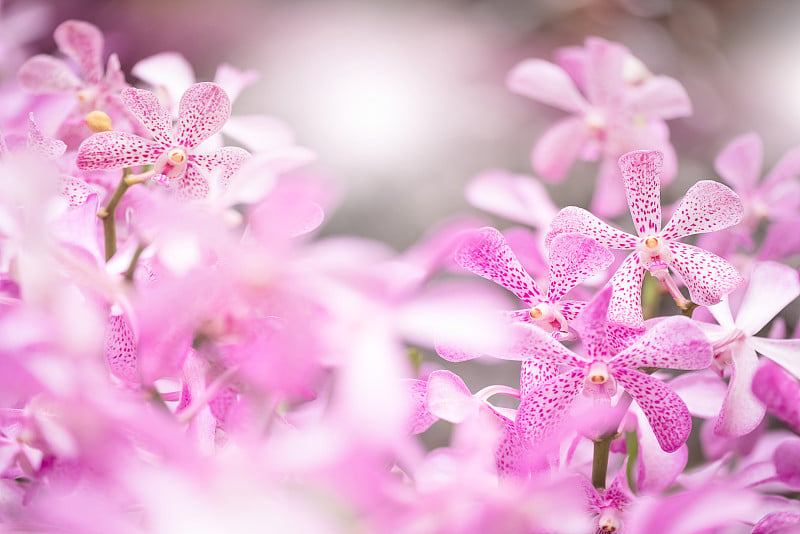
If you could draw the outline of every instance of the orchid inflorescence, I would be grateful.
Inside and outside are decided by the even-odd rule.
[[[257,76],[223,64],[216,83],[184,79],[193,70],[179,54],[158,54],[132,67],[147,88],[129,86],[115,53],[104,62],[104,35],[90,23],[70,20],[56,28],[54,39],[65,58],[33,56],[18,69],[19,89],[35,94],[21,133],[7,127],[0,137],[0,489],[0,524],[15,532],[576,532],[784,532],[800,528],[800,437],[800,340],[788,336],[780,312],[800,295],[798,271],[780,261],[797,252],[779,233],[800,215],[797,156],[791,151],[760,186],[761,144],[755,133],[737,139],[716,159],[723,180],[701,180],[689,188],[663,228],[661,193],[678,171],[665,120],[691,114],[689,97],[677,79],[653,75],[626,47],[597,38],[559,52],[556,64],[532,58],[511,70],[509,89],[571,113],[545,133],[532,152],[533,170],[552,183],[565,179],[575,159],[601,162],[592,212],[572,205],[557,212],[545,189],[532,177],[497,171],[481,174],[466,189],[471,203],[504,217],[538,226],[535,233],[460,220],[443,225],[402,255],[368,239],[315,236],[334,200],[330,185],[307,165],[315,158],[275,118],[258,116],[255,128],[228,128],[233,101]],[[493,384],[474,392],[459,370],[466,360],[489,361],[519,361],[519,384]],[[441,420],[453,424],[449,444],[427,451],[418,437]],[[75,97],[68,114],[52,118],[43,104],[53,93]],[[619,198],[628,200],[635,236],[603,221],[622,212]],[[481,277],[503,287],[520,301],[512,307]],[[762,249],[757,248],[759,221],[770,221]],[[704,233],[695,246],[682,240]]]

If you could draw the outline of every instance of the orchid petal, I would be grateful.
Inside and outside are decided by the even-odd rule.
[[[584,209],[573,206],[569,206],[561,210],[552,221],[551,229],[546,238],[546,245],[548,249],[555,236],[565,233],[580,233],[594,239],[599,245],[613,249],[631,249],[636,247],[639,240],[635,237],[612,227]]]
[[[765,407],[768,411],[787,423],[796,431],[800,430],[800,384],[779,366],[768,362],[757,371],[752,381],[752,390],[754,395]]]
[[[573,301],[570,300],[566,301],[562,301],[558,303],[558,312],[569,322],[576,318],[583,311],[587,304],[585,301]]]
[[[728,187],[718,182],[707,180],[701,180],[689,189],[661,234],[663,238],[671,241],[690,235],[721,230],[737,224],[741,221],[744,212],[744,208],[740,197]]]
[[[800,217],[793,216],[788,218],[779,220],[775,222],[768,227],[760,249],[756,258],[763,261],[783,259],[800,253],[800,232],[795,231],[800,225]]]
[[[659,232],[661,223],[660,182],[663,169],[663,154],[657,151],[635,151],[623,155],[619,160],[619,165],[623,179],[628,203],[636,230],[640,236],[652,235]]]
[[[522,362],[520,376],[520,398],[523,400],[544,383],[555,378],[558,373],[558,368],[550,362],[530,359]]]
[[[220,130],[230,116],[231,106],[230,99],[221,87],[212,83],[205,82],[192,85],[183,95],[180,102],[177,135],[176,134],[178,144],[187,148],[193,148]]]
[[[210,187],[207,179],[193,164],[186,167],[186,173],[181,179],[177,180],[177,196],[183,200],[192,200],[205,198],[209,195]]]
[[[294,134],[287,124],[270,116],[259,114],[239,115],[230,117],[223,127],[222,132],[252,151],[257,152],[289,148],[294,142]]]
[[[691,431],[691,417],[685,404],[675,392],[658,380],[643,373],[631,369],[614,367],[613,375],[621,387],[631,395],[643,411],[662,449],[667,452],[673,452],[679,449],[686,441]]]
[[[44,136],[38,126],[34,119],[33,113],[29,113],[29,120],[27,147],[37,154],[48,159],[56,159],[63,155],[66,150],[66,145],[63,141]]]
[[[152,135],[155,141],[166,147],[172,147],[175,143],[172,134],[172,121],[169,113],[161,104],[155,94],[149,91],[133,88],[125,88],[120,95],[121,100],[127,108]]]
[[[774,460],[777,477],[784,483],[795,489],[800,488],[800,439],[792,439],[782,443],[776,448],[773,456]]]
[[[467,184],[465,192],[468,202],[478,208],[500,216],[504,218],[538,228],[543,228],[549,225],[557,210],[547,191],[540,181],[525,175],[519,175],[500,170],[485,171],[474,178]]]
[[[588,104],[578,91],[574,84],[565,71],[552,63],[538,59],[529,59],[515,66],[507,78],[507,85],[511,91],[569,112],[577,112],[586,108]]]
[[[610,300],[612,296],[612,286],[607,286],[599,292],[586,305],[579,316],[574,321],[572,326],[578,334],[581,339],[582,343],[587,349],[590,358],[594,359],[600,357],[599,352],[607,349],[606,344],[606,330],[608,323],[607,317]]]
[[[237,147],[224,147],[210,154],[193,154],[189,156],[190,161],[194,162],[209,172],[214,171],[218,166],[223,168],[220,176],[219,183],[223,188],[227,188],[230,184],[233,177],[250,157],[250,153],[245,150]],[[258,191],[251,191],[252,194],[266,194],[270,187],[264,188],[259,185],[255,189]],[[242,186],[246,183],[249,185],[253,182],[246,179],[245,175]],[[248,195],[243,186],[243,194],[247,199]],[[274,178],[275,174],[269,173],[269,178]],[[271,185],[272,179],[270,182],[267,186]],[[255,170],[251,173],[251,178]]]
[[[562,181],[578,156],[582,147],[589,137],[589,132],[582,118],[569,117],[559,121],[549,128],[538,140],[531,155],[532,168],[547,181],[553,183],[558,183]]]
[[[466,385],[458,375],[446,370],[439,370],[431,373],[428,380],[427,399],[428,410],[432,416],[454,423],[460,423],[477,412],[480,402],[474,398]]]
[[[800,279],[796,270],[788,266],[773,262],[760,262],[753,268],[746,293],[737,315],[736,326],[749,335],[754,335],[759,331],[786,306],[800,295]]]
[[[692,416],[707,419],[715,418],[719,415],[727,390],[726,384],[716,375],[712,371],[707,372],[683,374],[669,381],[669,385],[684,401]]]
[[[637,253],[631,253],[624,261],[612,278],[613,294],[609,307],[608,320],[613,322],[636,328],[640,327],[644,322],[641,306],[641,291],[644,274],[644,269]]]
[[[751,534],[790,534],[797,531],[799,525],[800,527],[800,514],[791,512],[773,512],[760,519],[751,532]]]
[[[752,192],[756,187],[763,163],[763,144],[760,137],[752,132],[736,138],[729,143],[716,158],[714,165],[716,172],[727,182],[737,190],[743,193]]]
[[[771,193],[774,189],[778,189],[782,184],[789,184],[795,188],[797,187],[796,179],[800,174],[800,147],[797,147],[784,154],[778,162],[773,166],[771,170],[764,178],[762,187]]]
[[[82,86],[81,80],[76,76],[65,62],[47,55],[37,55],[26,61],[20,68],[17,75],[18,81],[23,88],[34,93],[58,93],[76,91]]]
[[[633,368],[638,367],[650,367],[687,370],[697,370],[709,367],[713,358],[713,351],[710,344],[699,328],[695,326],[692,320],[686,317],[674,316],[659,321],[647,330],[635,343],[612,358],[610,362],[615,364]]]
[[[456,252],[455,261],[464,268],[506,288],[530,306],[534,306],[541,301],[542,296],[532,278],[525,272],[514,253],[507,244],[503,235],[497,229],[486,227],[469,234],[461,244]]]
[[[612,109],[620,105],[620,97],[625,94],[623,72],[624,63],[630,52],[623,45],[595,37],[586,38],[585,46],[587,51],[586,74],[586,88],[588,99],[592,105]]]
[[[607,267],[613,262],[613,256],[606,248],[599,245],[592,239],[580,234],[560,234],[551,241],[549,255],[550,260],[548,298],[549,302],[555,302],[561,299],[565,294],[578,285]]]
[[[409,430],[409,434],[417,434],[425,431],[436,421],[436,417],[431,414],[427,406],[427,390],[428,386],[426,381],[410,379],[402,382],[407,386],[412,406],[412,414],[408,422]]]
[[[721,298],[737,288],[744,280],[731,264],[718,256],[699,248],[680,243],[670,243],[668,246],[673,255],[668,265],[675,270],[689,289],[691,300],[699,305],[708,306],[720,302]]]
[[[692,105],[688,95],[682,84],[673,78],[665,76],[652,76],[634,91],[634,96],[629,103],[633,111],[648,117],[655,117],[665,120],[688,116],[692,114]]]
[[[124,314],[111,314],[109,318],[104,348],[105,360],[111,373],[118,378],[128,383],[138,383],[140,379],[138,367],[137,345],[133,330]]]
[[[516,323],[508,326],[508,332],[504,337],[503,342],[487,348],[487,354],[501,359],[518,360],[535,359],[557,365],[581,366],[583,360],[561,344],[553,339],[551,335],[540,328],[526,323]]]
[[[524,399],[519,406],[516,419],[517,432],[524,443],[538,443],[550,437],[554,432],[559,424],[567,417],[569,409],[575,399],[582,389],[586,376],[586,369],[580,368],[560,375],[543,384]]]
[[[754,430],[763,419],[765,410],[763,405],[752,392],[753,379],[758,368],[758,359],[754,350],[742,343],[737,343],[732,348],[733,367],[728,389],[719,417],[715,423],[714,430],[716,434],[726,436],[741,436]]]
[[[59,25],[54,32],[54,38],[59,50],[79,64],[86,76],[86,80],[92,84],[97,84],[102,79],[103,71],[102,55],[104,42],[103,35],[97,27],[89,23],[76,20],[68,20]]]
[[[158,158],[163,152],[164,148],[136,135],[117,131],[110,131],[95,134],[85,140],[79,147],[76,163],[79,170],[97,170],[121,168],[155,163]]]
[[[595,190],[591,202],[590,208],[593,213],[605,218],[614,218],[620,215],[625,211],[626,205],[623,183],[617,159],[616,157],[607,156],[602,159],[595,182]]]
[[[758,337],[749,337],[747,342],[754,350],[778,364],[794,376],[800,379],[800,339],[773,339]]]
[[[243,71],[227,64],[220,64],[215,74],[214,82],[221,87],[229,97],[231,102],[235,101],[243,90],[254,83],[259,79],[259,73],[254,70]]]

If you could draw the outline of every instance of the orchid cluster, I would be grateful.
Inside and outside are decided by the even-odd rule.
[[[236,97],[257,79],[257,73],[221,65],[213,82],[198,81],[185,58],[169,51],[126,66],[107,51],[101,29],[74,19],[59,25],[53,36],[61,56],[37,55],[20,64],[13,90],[28,95],[0,135],[0,523],[4,531],[98,533],[224,532],[571,533],[793,532],[800,528],[800,340],[788,336],[783,310],[800,295],[799,272],[784,262],[800,251],[792,225],[800,216],[800,152],[792,151],[759,184],[762,144],[754,133],[733,140],[714,163],[721,180],[700,180],[688,189],[663,227],[661,193],[678,172],[666,120],[691,114],[690,99],[678,80],[653,74],[624,46],[597,38],[559,52],[555,64],[532,58],[515,67],[508,78],[510,90],[571,113],[546,132],[533,149],[533,170],[550,183],[565,179],[575,159],[601,162],[592,210],[571,206],[558,210],[537,178],[501,171],[482,173],[467,186],[467,198],[480,209],[530,227],[500,230],[472,217],[449,220],[402,254],[363,237],[318,235],[338,196],[333,187],[313,166],[314,152],[297,144],[289,127],[269,115],[231,115]],[[477,387],[458,373],[464,367],[499,360],[515,362],[519,383]],[[449,442],[431,450],[419,438],[432,427],[450,429]],[[603,219],[621,214],[626,198],[635,234],[610,225]],[[480,277],[501,286],[517,299],[513,304]],[[54,113],[51,99],[71,102]],[[123,73],[132,72],[142,83],[132,86]]]

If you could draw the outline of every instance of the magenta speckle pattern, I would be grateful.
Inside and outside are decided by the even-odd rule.
[[[66,145],[63,141],[44,136],[34,119],[33,113],[29,113],[27,145],[28,149],[37,154],[47,159],[54,160],[63,155],[66,150]]]
[[[596,241],[599,245],[613,249],[632,249],[638,244],[639,238],[616,229],[612,227],[584,209],[573,206],[569,206],[561,210],[552,221],[550,230],[546,238],[546,246],[549,247],[557,235],[569,233],[579,233],[589,237]]]
[[[690,415],[684,402],[675,392],[655,378],[632,369],[614,367],[613,374],[620,386],[631,395],[643,411],[651,426],[661,448],[666,452],[674,452],[684,444],[690,433],[692,424]]]
[[[244,162],[250,157],[250,153],[243,149],[236,147],[224,147],[210,154],[194,154],[189,157],[192,162],[205,169],[210,172],[216,168],[222,166],[223,170],[220,180],[220,184],[223,188],[227,188],[230,184],[231,179],[236,173]]]
[[[195,166],[189,165],[186,169],[186,173],[183,179],[179,180],[177,184],[177,197],[183,200],[190,200],[206,198],[210,190],[208,181],[198,170]]]
[[[437,420],[429,411],[427,407],[427,381],[412,379],[403,380],[404,385],[408,388],[408,393],[412,404],[411,415],[408,424],[408,432],[411,434],[417,434],[425,431]]]
[[[164,150],[161,146],[133,134],[115,131],[95,133],[81,143],[78,152],[76,163],[80,170],[98,170],[120,168],[154,163]]]
[[[624,155],[618,160],[626,192],[628,203],[635,228],[640,236],[651,235],[659,232],[661,222],[660,183],[663,170],[663,153],[656,151],[635,151]]]
[[[629,327],[638,328],[643,325],[643,317],[641,307],[641,288],[644,276],[644,270],[638,254],[634,252],[628,256],[612,278],[613,292],[609,307],[608,317],[611,322],[619,323]]]
[[[741,221],[744,211],[743,203],[738,195],[726,186],[716,181],[705,180],[698,182],[688,190],[672,217],[665,227],[662,236],[670,241],[690,235],[721,230],[737,224]]]
[[[500,477],[505,477],[518,478],[525,475],[523,466],[525,450],[517,432],[515,423],[511,420],[501,414],[490,408],[491,411],[502,425],[501,436],[495,452],[495,458],[497,470]]]
[[[172,134],[172,121],[169,113],[161,104],[155,94],[149,91],[133,88],[124,88],[120,96],[121,100],[128,109],[152,135],[153,139],[162,145],[163,149],[168,149],[176,144]]]
[[[550,334],[537,327],[522,323],[511,325],[511,341],[505,350],[506,354],[499,356],[505,359],[515,359],[520,360],[535,359],[559,365],[579,366],[582,361],[571,351],[566,348],[560,343],[554,340]]]
[[[697,370],[706,368],[712,363],[713,353],[711,345],[701,331],[689,318],[681,316],[674,316],[658,321],[651,327],[632,345],[615,356],[611,360],[614,364],[629,367],[651,367],[686,370]]]
[[[708,306],[716,304],[726,295],[743,283],[744,279],[729,262],[710,252],[696,247],[680,243],[669,243],[669,248],[673,255],[672,259],[669,264],[678,274],[689,289],[691,300],[699,305]]]
[[[46,55],[38,55],[31,58],[22,65],[17,74],[17,80],[24,89],[37,94],[76,91],[81,87],[82,83],[65,62],[59,59]]]
[[[536,444],[552,436],[556,428],[566,416],[575,398],[583,388],[586,377],[586,369],[578,368],[562,374],[545,383],[525,398],[520,405],[517,414],[516,421],[517,431],[523,442]]]
[[[543,384],[555,378],[558,374],[558,370],[556,366],[550,363],[536,360],[526,360],[522,362],[520,377],[520,398],[523,400],[529,396],[532,392]]]
[[[558,310],[567,321],[572,321],[580,314],[587,304],[587,302],[583,301],[573,301],[563,301],[558,304]]]
[[[581,234],[562,234],[553,238],[550,244],[549,257],[550,262],[549,275],[548,302],[554,303],[561,299],[566,293],[598,272],[607,268],[613,262],[613,256],[606,248],[599,245],[592,239]]]
[[[86,201],[89,195],[93,193],[91,188],[85,181],[72,177],[63,177],[61,184],[61,196],[66,199],[71,207],[83,205]]]
[[[127,383],[136,383],[140,380],[137,361],[137,350],[136,343],[132,329],[126,318],[121,314],[110,315],[107,327],[104,349],[105,360],[112,375]]]
[[[222,88],[215,84],[206,82],[192,85],[182,96],[179,106],[179,118],[177,130],[177,141],[179,145],[192,149],[220,130],[230,116],[231,108],[230,99]]]
[[[101,81],[103,70],[102,58],[103,46],[103,36],[99,29],[93,25],[82,21],[70,20],[58,26],[54,33],[54,39],[60,51],[78,63],[85,74],[86,80],[91,84],[96,84]]]
[[[224,387],[218,391],[216,395],[209,401],[209,408],[213,416],[221,423],[225,422],[232,406],[238,401],[238,395],[236,390],[231,387]]]
[[[541,302],[542,297],[534,281],[525,271],[503,236],[497,229],[486,227],[472,233],[464,239],[457,250],[455,256],[455,261],[464,268],[478,275],[501,285],[513,293],[524,302],[532,307]]]

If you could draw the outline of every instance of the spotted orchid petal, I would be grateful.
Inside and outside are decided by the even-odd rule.
[[[630,105],[633,110],[645,116],[658,118],[665,120],[692,115],[692,104],[684,87],[675,79],[665,76],[653,76],[645,81],[642,85],[634,89],[634,95],[630,101]]]
[[[94,134],[85,140],[79,147],[76,163],[80,170],[97,170],[121,168],[154,163],[163,152],[163,147],[136,135],[117,131],[111,131]]]
[[[467,386],[459,376],[447,370],[439,370],[431,373],[428,380],[427,395],[427,407],[432,416],[454,423],[460,423],[477,412],[480,402],[471,393]]]
[[[518,478],[526,476],[525,465],[525,448],[521,441],[517,432],[515,422],[491,408],[488,409],[502,425],[499,442],[495,451],[495,460],[498,473],[501,477],[510,477]]]
[[[38,55],[31,58],[20,67],[17,76],[17,80],[24,89],[34,93],[58,93],[76,91],[82,86],[81,80],[76,76],[65,62],[61,60],[48,55]]]
[[[622,367],[613,367],[613,376],[624,390],[630,394],[642,410],[650,425],[662,449],[667,452],[673,452],[679,449],[686,441],[691,431],[691,417],[685,404],[675,392],[658,380],[638,371]]]
[[[584,360],[553,339],[552,335],[540,328],[524,323],[517,323],[508,326],[508,331],[502,343],[496,343],[494,347],[487,347],[487,354],[500,359],[519,360],[535,359],[557,365],[579,366]]]
[[[588,303],[584,301],[569,301],[562,301],[558,303],[558,311],[567,321],[571,321],[577,317],[578,317]]]
[[[45,158],[53,160],[59,158],[66,150],[67,146],[63,141],[45,136],[40,130],[38,125],[34,119],[33,113],[29,113],[27,146],[31,151]]]
[[[531,156],[532,167],[536,173],[549,182],[554,183],[561,182],[579,155],[581,148],[589,139],[590,132],[582,118],[569,117],[559,121],[549,128],[539,139],[534,147]]]
[[[101,31],[93,25],[86,22],[75,20],[68,20],[57,27],[54,32],[54,39],[60,51],[78,63],[85,74],[87,81],[92,84],[97,84],[103,77],[103,67],[102,56],[104,41]]]
[[[136,342],[134,333],[128,320],[123,313],[110,315],[107,328],[104,348],[105,360],[112,375],[127,383],[138,383],[141,379],[139,375]]]
[[[557,210],[544,186],[531,176],[519,175],[500,170],[492,170],[481,173],[468,183],[465,192],[467,200],[474,206],[507,219],[525,224],[537,228],[543,228],[549,225]]]
[[[67,200],[68,204],[72,207],[80,206],[84,204],[90,195],[94,193],[91,187],[84,181],[78,178],[66,176],[62,178],[60,192],[61,196]]]
[[[189,165],[186,169],[186,173],[181,179],[177,180],[177,194],[180,199],[185,200],[205,199],[209,194],[210,188],[208,180],[195,165]]]
[[[546,246],[549,247],[556,235],[567,233],[578,233],[588,236],[602,246],[613,249],[631,249],[636,247],[639,240],[635,237],[612,227],[586,210],[574,206],[570,206],[561,210],[552,221],[551,229],[546,238]]]
[[[619,160],[619,165],[625,187],[627,200],[636,230],[640,236],[652,235],[659,232],[661,223],[660,186],[661,176],[663,172],[663,153],[656,151],[635,151],[623,155]]]
[[[641,289],[644,276],[644,269],[637,253],[631,253],[624,261],[612,278],[613,293],[609,307],[608,319],[612,322],[635,328],[641,327],[643,323],[643,317],[641,307]]]
[[[638,454],[636,465],[636,484],[638,491],[647,494],[658,494],[669,488],[684,469],[688,459],[688,447],[681,445],[675,452],[666,452],[661,448],[655,435],[641,414],[637,414]]]
[[[740,197],[728,187],[718,182],[707,180],[698,182],[689,189],[661,234],[666,240],[675,240],[690,235],[721,230],[737,224],[741,221],[744,212],[744,208]]]
[[[603,352],[607,350],[606,343],[606,330],[608,323],[607,317],[610,300],[612,296],[612,286],[607,286],[597,293],[592,300],[588,302],[581,313],[575,320],[572,326],[578,334],[587,350],[589,358],[603,358]]]
[[[175,142],[172,133],[172,121],[169,113],[161,104],[155,94],[149,91],[133,88],[124,88],[120,95],[121,100],[127,108],[153,136],[154,140],[166,147],[174,146]]]
[[[776,339],[756,337],[749,337],[747,340],[748,345],[759,353],[768,358],[782,367],[796,377],[800,379],[800,339]]]
[[[727,393],[723,402],[722,409],[716,422],[714,428],[716,434],[727,436],[741,436],[754,430],[763,419],[765,410],[763,405],[752,392],[753,379],[758,368],[758,359],[754,350],[743,343],[736,343],[731,349],[733,364],[732,372]]]
[[[179,117],[176,137],[178,144],[187,148],[193,148],[220,130],[230,116],[231,108],[230,99],[221,87],[213,83],[205,82],[192,85],[182,96],[179,106]]]
[[[613,262],[613,256],[606,248],[599,245],[592,239],[580,234],[562,234],[555,237],[550,243],[550,252],[549,285],[547,297],[550,302],[555,302],[559,300],[570,290],[607,267]]]
[[[752,132],[736,138],[727,145],[717,157],[714,163],[714,167],[717,173],[737,190],[743,193],[751,192],[755,189],[760,176],[763,162],[763,144],[760,137]]]
[[[800,279],[796,270],[788,266],[773,262],[760,262],[754,267],[750,277],[749,284],[736,319],[736,326],[749,335],[754,335],[759,331],[785,307],[792,301],[800,295]]]
[[[579,368],[560,375],[543,384],[524,399],[519,406],[516,418],[517,432],[524,443],[539,443],[553,435],[559,425],[567,416],[572,403],[583,388],[586,377],[586,369]]]
[[[525,272],[516,256],[507,244],[503,235],[497,229],[486,227],[469,234],[464,240],[456,251],[455,260],[459,265],[470,271],[496,283],[506,288],[530,306],[534,306],[540,302],[542,298],[541,294],[532,278]]]
[[[688,318],[680,316],[673,316],[656,322],[632,345],[615,356],[611,360],[614,364],[633,368],[640,367],[651,367],[687,370],[698,370],[708,368],[713,358],[713,351],[711,345],[698,327]]]
[[[530,59],[519,64],[508,74],[507,85],[511,91],[533,99],[548,105],[570,112],[577,112],[587,108],[588,104],[565,71],[552,63],[537,59]]]
[[[550,362],[538,360],[526,360],[522,362],[520,376],[520,398],[524,400],[528,396],[535,390],[543,384],[555,378],[558,373],[558,368]]]
[[[427,406],[427,382],[422,380],[409,379],[402,382],[407,386],[412,406],[411,416],[408,422],[408,429],[410,434],[417,434],[425,431],[436,421],[436,417],[431,414]]]
[[[191,154],[189,157],[190,161],[202,167],[208,172],[212,172],[219,167],[223,168],[220,176],[219,183],[223,188],[227,188],[230,184],[233,177],[250,157],[250,153],[243,149],[236,147],[224,147],[209,154]],[[260,160],[264,165],[260,165],[262,172],[269,163],[275,164],[275,160],[271,160],[262,157]],[[275,173],[263,173],[269,174],[269,186],[274,179]],[[260,195],[264,188],[255,187]],[[248,197],[247,192],[243,191],[243,197]],[[250,172],[250,177],[253,177],[254,172]],[[254,183],[247,180],[242,180],[248,183]],[[266,194],[265,190],[262,194]]]
[[[672,242],[668,246],[673,256],[669,264],[678,274],[689,289],[691,300],[699,305],[706,306],[718,303],[722,297],[737,288],[744,280],[732,265],[722,258],[702,249],[681,243]]]

